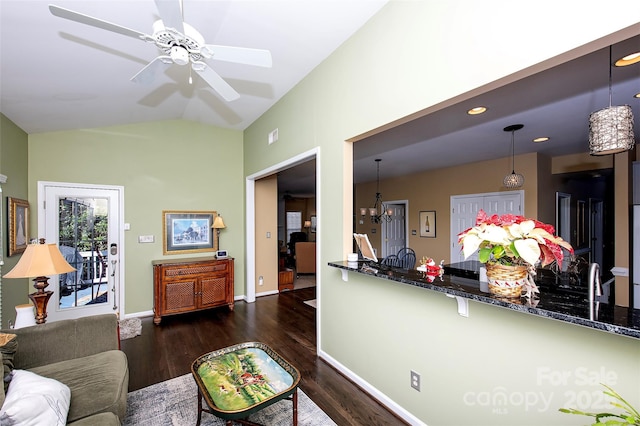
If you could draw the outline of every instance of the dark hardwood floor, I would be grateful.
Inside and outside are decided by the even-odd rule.
[[[272,347],[299,370],[301,374],[300,388],[338,425],[399,425],[405,423],[333,368],[318,358],[316,352],[315,309],[302,302],[315,298],[315,287],[311,287],[258,298],[255,303],[236,302],[234,311],[223,308],[173,316],[164,317],[159,326],[154,325],[151,317],[142,319],[143,328],[140,336],[122,341],[121,347],[128,357],[130,372],[129,391],[135,390],[188,373],[192,362],[202,354],[234,344],[249,341],[260,341]]]

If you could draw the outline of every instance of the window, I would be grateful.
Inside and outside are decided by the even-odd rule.
[[[302,212],[298,211],[286,211],[286,225],[287,233],[286,231],[287,239],[287,244],[290,240],[291,233],[296,232],[300,232],[302,229]]]

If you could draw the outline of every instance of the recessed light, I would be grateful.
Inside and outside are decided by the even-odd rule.
[[[640,92],[639,92],[635,94],[634,97],[636,98],[640,98]]]
[[[617,60],[614,65],[618,67],[627,66],[640,62],[640,52],[636,52],[634,53],[626,56],[622,58]]]
[[[542,142],[546,142],[546,141],[550,140],[550,137],[539,137],[534,139],[533,138],[533,142],[538,143]]]
[[[483,106],[478,106],[473,108],[467,111],[467,114],[472,115],[476,115],[481,114],[487,111],[488,108]]]

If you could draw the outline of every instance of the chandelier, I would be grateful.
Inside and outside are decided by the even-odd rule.
[[[381,194],[379,190],[379,168],[381,159],[375,159],[377,166],[377,181],[376,194],[375,201],[372,207],[368,208],[360,208],[361,218],[364,219],[364,217],[369,211],[371,222],[377,224],[378,224],[384,221],[389,222],[392,220],[393,211],[391,208],[387,208],[382,201]]]
[[[521,174],[515,172],[515,165],[514,167],[515,158],[514,135],[515,131],[522,129],[524,126],[521,124],[515,124],[505,127],[503,130],[506,132],[511,132],[512,158],[512,172],[504,177],[503,183],[506,188],[512,189],[521,187],[524,183],[524,176]]]

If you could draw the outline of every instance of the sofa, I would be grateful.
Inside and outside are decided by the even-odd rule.
[[[120,425],[126,414],[129,373],[126,354],[120,350],[118,322],[116,314],[103,314],[72,320],[65,320],[16,329],[0,330],[0,334],[9,342],[1,348],[6,382],[8,369],[11,379],[5,389],[1,387],[0,404],[0,424],[13,424],[11,420],[7,420],[8,415],[21,419],[26,414],[19,412],[19,400],[36,416],[38,410],[53,407],[58,419],[66,415],[65,423],[80,426]],[[50,394],[34,395],[39,389],[52,389]],[[68,413],[59,414],[63,409],[67,398]],[[41,415],[51,419],[51,412]],[[43,424],[35,420],[28,424]],[[26,391],[27,396],[15,393]]]
[[[295,264],[296,274],[316,274],[316,242],[299,242],[295,244]]]

